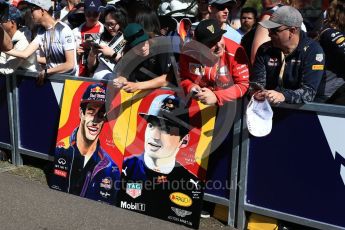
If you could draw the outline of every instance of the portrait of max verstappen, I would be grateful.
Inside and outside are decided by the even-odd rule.
[[[125,209],[128,209],[166,220],[190,226],[198,222],[200,215],[198,210],[201,210],[202,195],[201,191],[202,185],[200,180],[175,160],[179,151],[187,148],[190,141],[190,134],[189,115],[188,110],[179,97],[171,94],[163,94],[155,97],[152,102],[147,112],[139,112],[139,117],[142,117],[146,123],[144,138],[144,152],[139,155],[133,155],[124,159],[121,177],[122,186],[118,198],[118,206]]]

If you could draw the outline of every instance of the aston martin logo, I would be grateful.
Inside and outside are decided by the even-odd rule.
[[[186,217],[187,215],[191,215],[192,213],[192,212],[180,209],[175,207],[171,207],[172,211],[174,211],[175,214],[180,217]]]
[[[214,33],[214,27],[215,26],[211,25],[206,28],[209,30],[213,35]]]

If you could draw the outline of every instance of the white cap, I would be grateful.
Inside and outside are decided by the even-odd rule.
[[[257,137],[262,137],[267,135],[271,132],[272,126],[272,124],[273,112],[269,103],[266,98],[264,101],[258,101],[254,99],[254,97],[253,96],[247,107],[246,113],[247,117],[247,125],[249,133]]]
[[[50,11],[48,10],[52,7],[51,0],[25,0],[25,2],[26,2],[33,5],[37,6],[47,11]]]

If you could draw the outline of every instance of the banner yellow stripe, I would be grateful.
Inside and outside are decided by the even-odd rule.
[[[208,106],[198,102],[199,107],[200,109],[202,121],[203,126],[202,126],[200,135],[200,139],[196,150],[195,157],[196,162],[203,168],[206,169],[207,167],[208,161],[208,157],[210,153],[212,140],[214,129],[216,113],[216,107],[212,106]]]
[[[63,99],[62,106],[61,110],[60,117],[59,129],[64,126],[67,123],[71,109],[72,102],[74,97],[75,93],[83,82],[82,81],[66,80],[65,82],[63,94]]]

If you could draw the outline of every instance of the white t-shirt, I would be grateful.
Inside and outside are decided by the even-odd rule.
[[[38,68],[37,60],[36,57],[35,53],[26,59],[19,58],[5,54],[5,53],[1,52],[0,59],[0,73],[3,74],[9,74],[13,73],[16,69],[20,68],[26,70],[34,72],[37,72]],[[14,49],[20,51],[21,51],[25,50],[28,45],[30,40],[26,37],[26,32],[29,32],[28,29],[22,31],[18,30],[15,33],[12,38],[12,41],[14,45]],[[31,36],[31,33],[27,33],[28,36]]]
[[[75,55],[75,65],[73,70],[67,72],[64,74],[68,74],[75,75],[76,73],[76,48],[74,36],[70,27],[66,24],[62,22],[57,22],[55,26],[49,30],[43,29],[39,30],[37,35],[33,41],[34,42],[39,45],[41,51],[46,58],[47,66],[48,68],[52,68],[66,62],[65,51],[73,50]]]

